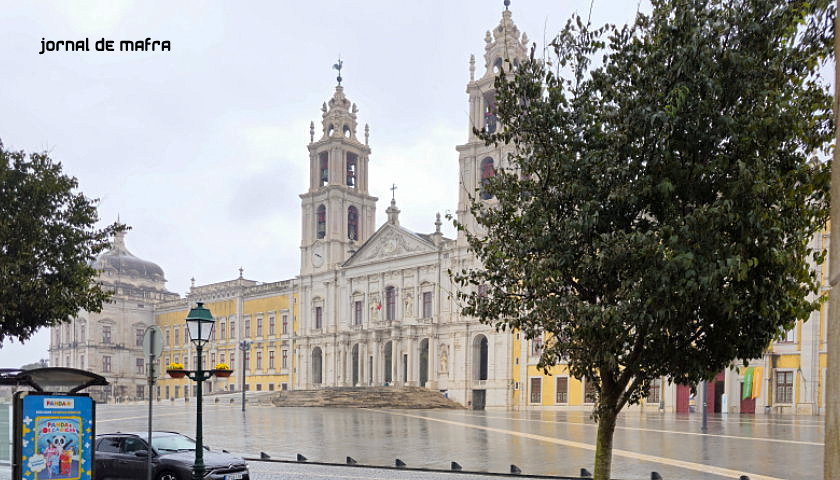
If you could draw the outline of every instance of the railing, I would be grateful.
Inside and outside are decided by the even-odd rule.
[[[344,463],[340,463],[320,461],[311,461],[300,453],[296,453],[296,460],[289,460],[273,459],[268,453],[260,452],[260,457],[245,457],[244,459],[249,462],[263,463],[267,465],[274,464],[302,464],[315,466],[374,469],[383,470],[403,470],[417,472],[466,474],[489,477],[528,478],[562,480],[586,480],[592,478],[592,473],[585,468],[579,468],[579,476],[558,476],[524,473],[518,465],[510,464],[510,472],[492,472],[464,470],[457,461],[450,461],[450,469],[416,467],[412,467],[397,457],[393,466],[373,465],[361,464],[351,456],[347,456]],[[652,471],[650,475],[651,480],[666,480],[658,472]],[[747,475],[740,475],[737,480],[750,480]]]

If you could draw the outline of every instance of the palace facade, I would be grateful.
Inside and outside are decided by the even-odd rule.
[[[228,281],[192,287],[184,299],[165,290],[162,268],[130,255],[120,234],[111,249],[96,260],[102,282],[117,293],[101,314],[80,313],[72,323],[53,329],[49,364],[90,369],[106,376],[113,386],[98,393],[106,399],[142,399],[146,395],[141,335],[147,325],[157,324],[164,331],[164,351],[160,359],[157,399],[182,398],[195,394],[189,380],[168,378],[162,371],[172,361],[194,369],[196,353],[189,342],[184,319],[196,301],[204,302],[216,319],[213,338],[206,348],[205,364],[226,363],[236,372],[231,378],[208,380],[204,392],[309,389],[331,386],[412,385],[437,390],[471,408],[591,408],[596,393],[584,379],[572,378],[563,364],[552,367],[547,374],[537,368],[543,339],[528,340],[517,332],[500,332],[460,314],[448,272],[476,266],[462,234],[453,239],[442,236],[440,215],[430,213],[427,227],[417,231],[400,224],[400,210],[392,195],[382,225],[376,225],[377,199],[369,189],[370,150],[367,124],[361,130],[356,107],[339,84],[322,109],[320,126],[310,125],[309,181],[300,195],[302,230],[300,276],[267,284],[239,277]],[[717,412],[822,414],[824,406],[827,304],[806,323],[800,323],[782,340],[771,345],[765,357],[750,362],[761,371],[732,368],[720,373],[708,386],[708,410]],[[466,91],[472,127],[492,131],[496,128],[493,81],[505,58],[514,63],[525,57],[528,41],[505,9],[498,25],[486,33],[482,66],[471,57]],[[504,164],[510,147],[487,146],[469,127],[464,144],[457,146],[459,166],[458,220],[471,230],[477,226],[468,209],[470,195],[482,195],[481,182]],[[639,408],[684,412],[701,407],[687,387],[670,385],[662,378]],[[744,378],[758,378],[756,393],[742,399]],[[828,247],[828,231],[813,239],[816,248]],[[825,264],[821,272],[827,286]]]

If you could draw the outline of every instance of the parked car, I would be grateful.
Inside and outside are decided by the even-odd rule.
[[[147,479],[147,458],[151,454],[152,458],[153,480],[191,480],[196,445],[193,439],[175,432],[152,431],[151,451],[147,442],[148,432],[140,432],[100,434],[96,436],[95,473],[96,480],[118,479],[127,480],[132,479],[143,480]],[[229,453],[210,451],[206,446],[203,457],[207,474],[204,478],[215,480],[250,480],[247,464],[242,458]]]

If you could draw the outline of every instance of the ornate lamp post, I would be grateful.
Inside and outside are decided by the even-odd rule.
[[[205,466],[203,460],[203,456],[202,401],[202,384],[213,375],[213,371],[202,369],[202,351],[205,344],[210,340],[213,327],[215,322],[210,311],[203,307],[203,302],[198,302],[196,307],[190,310],[186,320],[191,341],[195,344],[197,352],[196,370],[187,371],[187,376],[196,383],[196,442],[195,459],[193,469],[193,480],[202,480],[205,475]]]
[[[246,370],[248,366],[247,359],[248,361],[248,352],[253,341],[247,340],[242,340],[239,344],[239,348],[242,352],[242,374],[241,379],[242,401],[241,409],[244,413],[246,406]]]

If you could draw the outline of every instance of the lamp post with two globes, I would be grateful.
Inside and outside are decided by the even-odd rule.
[[[191,341],[196,347],[197,355],[195,370],[186,371],[188,378],[196,382],[196,442],[195,459],[193,469],[193,480],[202,480],[205,475],[205,467],[203,459],[203,448],[202,388],[203,382],[214,376],[214,370],[204,370],[202,366],[202,352],[204,345],[209,342],[215,321],[210,311],[204,307],[202,302],[198,302],[196,307],[191,309],[186,319],[189,334]]]

